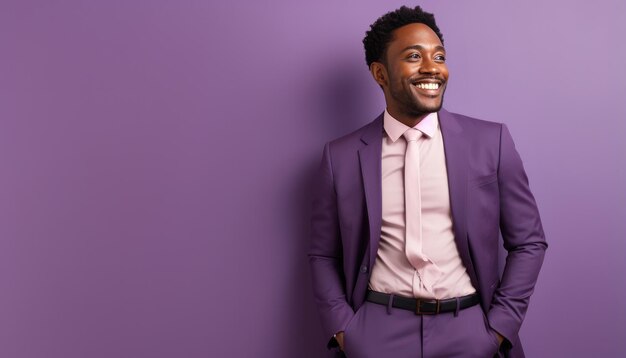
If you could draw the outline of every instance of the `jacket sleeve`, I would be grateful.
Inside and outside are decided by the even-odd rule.
[[[336,342],[333,335],[343,330],[355,313],[346,300],[345,288],[342,260],[342,243],[339,226],[336,191],[334,185],[330,144],[326,144],[321,164],[314,185],[311,213],[310,244],[308,255],[312,277],[313,291],[315,300],[321,319],[324,332],[331,339],[328,343],[329,348],[336,346]]]
[[[503,124],[501,128],[498,173],[500,212],[500,228],[505,248],[508,253],[500,284],[494,294],[490,309],[487,315],[490,326],[505,337],[510,344],[515,344],[513,337],[517,337],[518,332],[524,318],[544,257],[547,246],[537,206],[529,187],[529,183],[520,157],[516,149],[507,127]]]

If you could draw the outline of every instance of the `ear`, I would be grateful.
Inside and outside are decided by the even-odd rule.
[[[382,87],[388,87],[388,79],[387,72],[386,68],[384,64],[380,62],[373,62],[370,66],[370,71],[375,81]]]

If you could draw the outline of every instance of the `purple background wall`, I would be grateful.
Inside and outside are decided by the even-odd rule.
[[[403,1],[273,1],[269,2],[143,1],[1,1],[0,9],[0,357],[320,357],[325,355],[319,322],[313,306],[305,254],[309,188],[324,142],[365,124],[382,111],[384,102],[364,63],[361,40],[370,22]],[[624,1],[538,1],[510,2],[484,1],[425,1],[420,4],[436,14],[448,47],[451,79],[445,102],[447,109],[508,124],[525,161],[551,247],[521,334],[529,357],[613,357],[626,355],[626,263],[623,256],[626,251],[626,136],[625,5]]]

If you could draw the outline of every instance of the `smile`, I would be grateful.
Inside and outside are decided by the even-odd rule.
[[[415,84],[416,87],[422,89],[435,90],[439,89],[440,86],[439,83],[419,83]]]

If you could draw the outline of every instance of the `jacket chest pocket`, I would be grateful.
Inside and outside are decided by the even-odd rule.
[[[490,174],[473,177],[468,180],[468,184],[469,188],[475,188],[480,187],[491,184],[497,182],[497,172],[496,174],[495,172]]]
[[[468,182],[467,203],[467,214],[468,230],[474,235],[478,237],[497,237],[499,226],[500,199],[497,173],[475,177]]]

